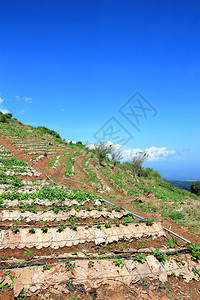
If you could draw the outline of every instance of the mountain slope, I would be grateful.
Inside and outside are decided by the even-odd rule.
[[[0,123],[0,161],[1,183],[0,197],[1,241],[0,245],[2,289],[1,295],[3,299],[14,296],[23,298],[25,294],[32,299],[40,299],[46,297],[63,295],[64,299],[89,299],[104,299],[106,292],[108,299],[116,298],[115,288],[119,288],[122,299],[144,299],[144,288],[150,299],[159,299],[167,293],[164,288],[170,275],[170,284],[174,286],[174,293],[179,292],[176,287],[177,281],[184,292],[189,295],[186,282],[193,280],[193,298],[197,300],[199,285],[199,261],[200,249],[196,244],[187,245],[163,229],[162,224],[193,242],[199,241],[199,236],[191,236],[186,229],[177,226],[183,225],[199,228],[199,198],[186,191],[177,189],[167,183],[155,178],[136,177],[120,164],[114,165],[110,159],[105,159],[104,163],[99,163],[96,153],[80,143],[75,145],[66,143],[56,133],[43,128],[36,128],[22,124],[10,118],[6,123]],[[147,222],[137,218],[131,212],[148,218]],[[163,287],[158,294],[154,287]],[[116,205],[108,204],[106,200]]]

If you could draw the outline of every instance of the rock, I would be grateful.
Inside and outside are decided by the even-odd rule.
[[[145,281],[142,279],[141,279],[136,283],[143,286],[147,285],[146,284]]]
[[[95,289],[91,289],[89,292],[89,293],[93,300],[95,300],[97,297],[97,293]]]
[[[80,284],[76,285],[77,289],[81,292],[84,292],[86,294],[87,293],[83,284]]]
[[[67,283],[66,286],[69,291],[75,291],[75,286],[71,283]]]

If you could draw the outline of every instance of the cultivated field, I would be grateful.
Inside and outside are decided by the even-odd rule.
[[[199,241],[198,231],[200,218],[199,198],[186,191],[177,189],[165,182],[148,178],[137,178],[129,171],[113,165],[108,161],[103,164],[99,163],[93,152],[82,145],[70,145],[51,135],[11,120],[7,123],[0,124],[0,222],[0,295],[1,299],[114,299],[190,299],[199,299],[200,247],[195,243]],[[166,231],[163,227],[167,227],[193,242],[189,244]],[[143,217],[144,219],[137,218],[134,213]]]

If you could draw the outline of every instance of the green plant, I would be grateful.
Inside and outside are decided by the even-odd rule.
[[[42,226],[40,227],[43,232],[43,233],[47,233],[48,229],[48,227]]]
[[[147,240],[145,239],[141,239],[140,241],[136,243],[136,245],[138,249],[142,247],[140,246],[144,246]]]
[[[166,243],[172,248],[174,248],[174,244],[178,243],[177,242],[177,240],[174,240],[170,238],[169,239],[165,238]]]
[[[192,260],[196,261],[200,260],[200,247],[195,243],[192,243],[188,244],[188,249],[190,250],[192,258]]]
[[[15,299],[18,300],[25,300],[26,298],[26,289],[25,288],[21,291],[20,295]]]
[[[131,222],[134,222],[134,219],[132,217],[128,216],[129,217],[123,217],[122,222],[123,225],[126,225]]]
[[[46,264],[44,268],[46,270],[50,270],[51,266],[50,264],[46,263]]]
[[[199,196],[200,196],[200,181],[195,181],[197,182],[193,182],[190,187],[191,194],[192,193],[193,193]]]
[[[78,250],[74,250],[72,254],[73,255],[78,255],[79,250],[78,252]]]
[[[122,245],[120,245],[119,248],[120,250],[125,251],[125,247]]]
[[[174,221],[180,220],[184,218],[185,216],[185,214],[183,212],[179,211],[175,212],[173,212],[169,214],[169,217]]]
[[[59,226],[61,225],[57,226],[58,230],[58,232],[62,232],[64,230],[63,226]]]
[[[146,220],[146,225],[148,226],[152,226],[154,221],[155,221],[155,219],[151,217],[150,218]]]
[[[114,259],[113,261],[116,267],[117,266],[118,266],[122,268],[124,267],[124,264],[121,259]]]
[[[94,145],[95,149],[94,150],[96,154],[100,164],[106,159],[108,155],[112,153],[113,149],[113,146],[104,142],[99,142]]]
[[[106,228],[110,228],[112,225],[112,223],[110,222],[105,222],[105,226]]]
[[[74,292],[72,296],[72,299],[78,299],[77,294],[76,296],[76,292]]]
[[[166,261],[166,257],[167,257],[166,253],[162,252],[158,251],[160,250],[156,250],[152,252],[153,254],[158,260],[159,261],[163,263],[167,262]]]
[[[199,275],[200,277],[200,269],[196,269],[194,266],[192,270],[193,271],[195,275]]]
[[[175,260],[181,264],[181,265],[185,265],[185,263],[180,257],[174,256]]]
[[[131,255],[131,256],[136,263],[138,262],[143,263],[145,262],[145,257],[147,256],[143,253],[140,253],[136,255],[135,254]]]
[[[0,290],[3,291],[6,286],[6,283],[2,283],[1,285],[0,283]]]
[[[115,224],[118,228],[120,224],[120,222],[118,220],[118,219],[115,220]]]
[[[16,226],[11,226],[10,229],[12,231],[15,233],[19,232],[19,228],[15,227]]]
[[[11,283],[9,288],[12,290],[13,288],[14,276],[15,275],[11,274],[9,275],[12,282]]]
[[[75,224],[71,224],[70,227],[71,229],[76,230],[77,230],[77,225]]]
[[[23,254],[23,256],[30,256],[32,253],[32,251],[25,251]]]
[[[90,261],[88,264],[88,268],[92,268],[94,265],[94,261]]]
[[[33,228],[29,228],[29,233],[35,234],[33,233],[35,233],[35,229]]]
[[[65,265],[67,269],[71,269],[75,267],[72,263],[71,265],[71,262],[68,260],[67,259]]]

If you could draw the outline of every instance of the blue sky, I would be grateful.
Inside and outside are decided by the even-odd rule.
[[[200,125],[199,121],[200,101],[200,21],[199,17],[200,1],[165,0],[167,1],[147,0],[116,1],[111,0],[91,1],[80,0],[74,1],[63,0],[19,1],[0,1],[1,20],[0,35],[0,107],[3,112],[9,111],[22,122],[36,126],[43,125],[59,132],[63,138],[83,141],[96,142],[95,133],[112,117],[123,126],[132,137],[123,148],[131,153],[135,149],[151,149],[151,159],[146,164],[160,171],[164,177],[176,179],[200,179],[199,137]],[[147,118],[141,116],[139,132],[130,121],[121,114],[119,110],[137,91],[142,95],[156,111],[155,115],[148,111]]]

